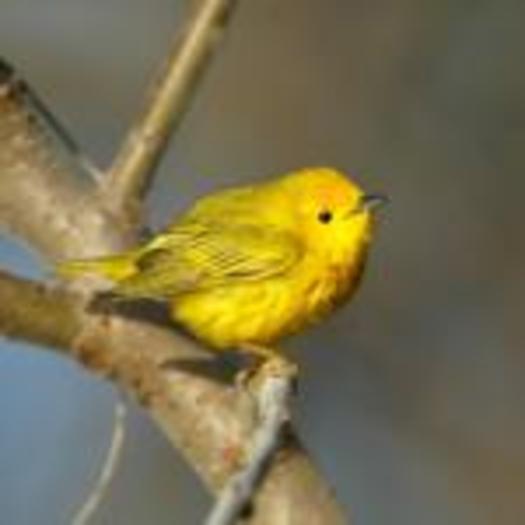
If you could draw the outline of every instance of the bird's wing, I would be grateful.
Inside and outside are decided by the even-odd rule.
[[[228,224],[225,220],[219,223],[207,224],[200,222],[190,222],[171,229],[153,240],[140,251],[135,262],[137,271],[135,275],[119,283],[115,292],[129,297],[142,297],[165,298],[184,293],[228,285],[232,283],[260,280],[285,273],[302,255],[301,245],[295,237],[274,227],[249,224]]]

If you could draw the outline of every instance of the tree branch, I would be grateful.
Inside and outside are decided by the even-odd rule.
[[[176,448],[189,460],[206,484],[214,491],[219,491],[239,468],[247,453],[246,447],[257,424],[257,407],[250,396],[218,381],[221,371],[215,359],[169,329],[115,315],[98,315],[86,312],[80,297],[65,290],[53,289],[2,273],[0,277],[0,330],[9,337],[44,344],[74,357],[91,370],[119,383],[146,408]],[[277,454],[255,498],[255,512],[250,522],[254,525],[295,525],[340,524],[347,523],[331,492],[295,438],[290,438]]]
[[[237,0],[201,0],[196,3],[193,11],[189,16],[181,35],[177,38],[173,49],[159,77],[152,85],[143,111],[129,133],[108,174],[103,190],[107,197],[108,205],[113,212],[133,223],[137,221],[137,211],[154,175],[154,171],[172,133],[181,122],[195,92],[195,88],[220,41]]]
[[[21,238],[47,258],[82,257],[117,251],[130,242],[121,212],[131,202],[141,198],[151,180],[151,172],[167,141],[171,127],[179,122],[196,84],[199,74],[214,48],[214,42],[234,2],[223,0],[202,0],[176,53],[172,57],[160,89],[151,95],[147,110],[137,126],[139,139],[128,138],[103,191],[113,188],[116,206],[108,211],[107,203],[101,204],[99,189],[90,180],[83,183],[73,176],[76,166],[69,150],[60,147],[60,137],[27,95],[26,86],[4,62],[0,64],[0,226]],[[215,360],[172,330],[114,314],[96,314],[86,309],[86,299],[69,290],[49,287],[0,272],[0,332],[5,336],[51,347],[73,357],[90,369],[119,383],[145,407],[176,448],[186,456],[200,476],[212,490],[219,491],[243,463],[257,420],[257,407],[247,395],[217,381],[220,371]],[[274,458],[255,500],[255,512],[249,523],[256,525],[305,525],[346,523],[342,513],[329,489],[295,438],[290,438]],[[172,64],[179,52],[178,67]]]
[[[75,336],[82,328],[82,320],[77,299],[71,295],[43,284],[19,278],[0,270],[0,334],[6,337],[23,340],[50,347],[65,347],[69,345]]]
[[[278,358],[264,364],[262,369],[259,373],[261,382],[256,396],[258,417],[258,424],[253,437],[246,464],[239,472],[233,475],[221,492],[206,524],[211,525],[234,525],[249,506],[274,456],[281,447],[285,429],[291,418],[290,407],[290,401],[297,372],[296,367],[284,360]]]
[[[100,205],[92,186],[75,177],[76,162],[37,107],[33,105],[31,97],[27,97],[27,86],[10,65],[0,59],[0,225],[29,244],[43,255],[51,258],[86,257],[118,250],[124,245],[123,228]]]
[[[84,525],[88,524],[98,509],[112,482],[122,454],[125,438],[125,424],[127,409],[123,399],[119,399],[114,407],[114,421],[111,439],[103,465],[103,467],[97,478],[96,482],[87,499],[75,514],[70,525]]]

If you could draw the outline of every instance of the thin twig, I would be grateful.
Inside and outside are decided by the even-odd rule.
[[[133,218],[142,198],[150,186],[155,168],[173,131],[181,121],[196,91],[196,86],[205,68],[217,47],[237,0],[200,0],[190,14],[159,77],[151,86],[144,110],[128,134],[110,169],[103,188],[106,195],[109,208],[116,213]]]
[[[122,454],[125,438],[125,431],[126,427],[125,423],[127,411],[126,404],[121,396],[116,402],[114,406],[113,431],[105,459],[101,470],[94,486],[88,497],[76,513],[72,521],[72,525],[86,525],[94,515],[99,508],[104,497],[107,493],[116,473]]]
[[[231,477],[220,494],[214,507],[205,525],[234,525],[253,499],[260,484],[274,456],[281,444],[284,429],[290,420],[290,400],[293,390],[295,375],[295,367],[284,361],[279,360],[279,367],[277,374],[275,369],[263,379],[257,394],[257,405],[259,417],[259,424],[255,431],[249,455],[243,469]]]

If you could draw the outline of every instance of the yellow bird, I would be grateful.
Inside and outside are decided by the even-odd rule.
[[[318,320],[351,297],[360,281],[373,231],[375,209],[385,202],[385,197],[365,193],[342,173],[330,168],[308,168],[256,184],[217,191],[200,199],[165,230],[135,249],[112,256],[88,260],[67,261],[58,266],[58,274],[69,278],[85,274],[100,275],[115,282],[113,292],[117,297],[162,299],[168,301],[173,318],[214,349],[261,347],[268,348],[277,341]]]

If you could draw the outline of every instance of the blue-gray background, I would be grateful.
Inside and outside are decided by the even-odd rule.
[[[149,206],[151,221],[157,227],[203,191],[306,165],[327,163],[353,172],[367,188],[387,191],[392,197],[361,292],[355,302],[317,329],[288,343],[298,349],[303,375],[296,410],[297,424],[309,448],[360,525],[524,524],[525,520],[525,370],[523,214],[525,151],[525,4],[517,0],[485,1],[254,0],[241,2],[234,25],[161,169]],[[0,53],[16,64],[87,150],[101,164],[106,166],[139,104],[148,79],[168,47],[183,10],[183,2],[172,0],[1,0],[0,5]],[[66,525],[96,476],[110,433],[114,391],[59,356],[1,341],[0,366],[0,523],[8,525]],[[209,504],[208,495],[139,409],[133,410],[123,466],[95,522],[137,524],[200,523]],[[29,253],[7,240],[0,242],[0,265],[34,277],[46,271]]]

